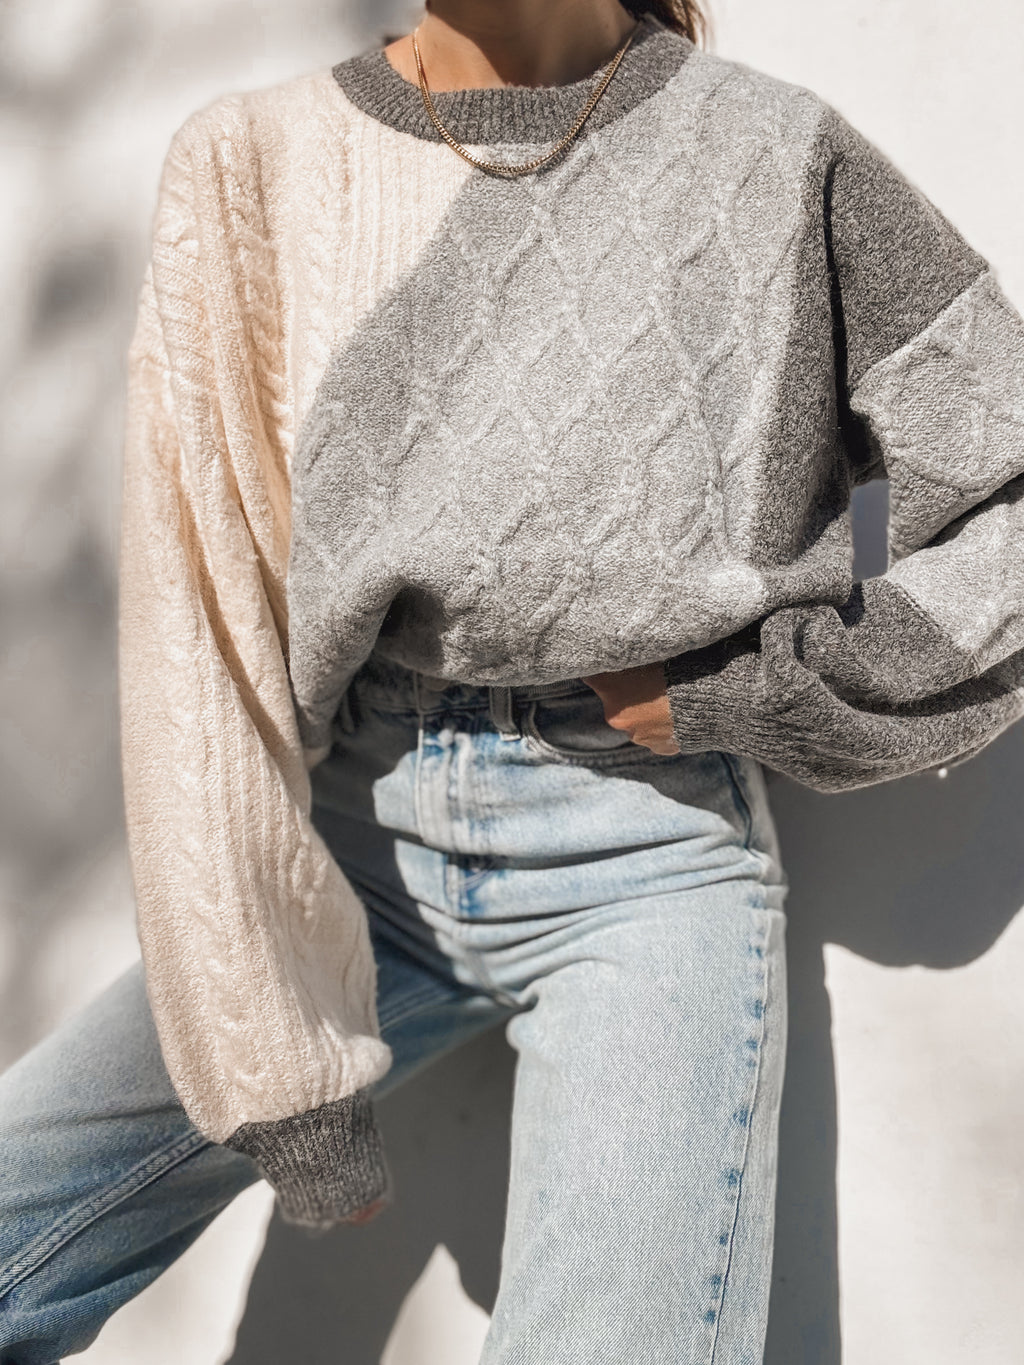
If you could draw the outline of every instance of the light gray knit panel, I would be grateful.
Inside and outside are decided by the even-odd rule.
[[[762,579],[745,559],[753,484],[777,427],[773,411],[790,352],[794,293],[803,288],[827,304],[824,252],[808,263],[805,238],[816,226],[799,193],[821,109],[809,94],[695,53],[664,88],[584,139],[550,170],[512,180],[472,174],[426,251],[332,359],[296,445],[289,591],[293,681],[309,747],[322,743],[344,687],[373,644],[400,663],[475,684],[543,682],[665,658],[749,618],[762,602]],[[834,419],[825,400],[818,442],[827,442]],[[525,160],[532,143],[495,148]],[[829,322],[817,317],[818,336],[828,344]],[[792,338],[798,365],[805,335]],[[811,264],[820,286],[801,278]]]
[[[852,548],[848,511],[852,484],[883,471],[884,419],[868,424],[850,401],[865,375],[929,326],[988,266],[951,224],[877,149],[814,92],[704,51],[664,29],[647,32],[615,106],[540,172],[513,179],[472,172],[424,249],[331,358],[295,445],[289,595],[291,679],[305,746],[321,748],[347,684],[372,649],[400,664],[476,685],[542,683],[688,655],[791,603],[850,603]],[[551,122],[543,101],[516,90],[449,92],[476,133],[493,129],[496,105],[509,115],[509,141],[490,144],[498,159],[523,160],[551,144],[530,141]],[[414,114],[418,93],[375,52],[336,69],[352,98],[413,137],[438,136]],[[963,651],[937,627],[932,673],[960,677]],[[921,614],[888,591],[885,631]],[[681,670],[674,671],[677,735],[684,735]]]

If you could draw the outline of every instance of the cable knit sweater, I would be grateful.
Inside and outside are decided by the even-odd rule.
[[[428,673],[484,685],[548,681],[663,660],[676,738],[683,753],[716,747],[751,756],[825,792],[963,761],[1024,713],[1024,324],[986,261],[888,159],[815,92],[705,51],[648,17],[579,137],[540,171],[508,179],[472,168],[437,136],[419,97],[379,48],[274,86],[220,97],[185,120],[166,153],[130,359],[121,563],[121,706],[126,810],[148,991],[168,1071],[184,1107],[201,1132],[256,1159],[290,1221],[329,1227],[389,1189],[370,1093],[391,1062],[377,1024],[374,966],[364,908],[311,822],[310,768],[324,757],[347,684],[371,648]],[[548,149],[568,129],[600,75],[567,85],[439,92],[435,103],[453,132],[481,154],[519,162]],[[891,489],[888,572],[853,582],[849,505],[852,486],[884,475]]]

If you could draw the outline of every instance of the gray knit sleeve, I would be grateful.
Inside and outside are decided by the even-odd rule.
[[[368,1089],[304,1113],[291,1115],[276,1121],[244,1123],[222,1144],[251,1156],[274,1191],[284,1221],[322,1231],[347,1221],[380,1199],[391,1199],[391,1180]]]
[[[830,125],[835,147],[823,200],[831,251],[836,324],[836,385],[859,451],[870,459],[847,472],[851,487],[867,471],[889,478],[888,569],[879,576],[853,583],[845,600],[786,603],[733,635],[665,661],[665,673],[675,736],[683,753],[714,747],[748,755],[821,791],[837,791],[955,764],[974,756],[1024,713],[1024,321],[989,266],[914,185],[837,116]]]

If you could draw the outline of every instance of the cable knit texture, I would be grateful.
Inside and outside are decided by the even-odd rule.
[[[226,95],[195,112],[174,135],[164,165],[129,363],[120,595],[122,746],[129,837],[149,995],[170,1077],[199,1130],[250,1155],[277,1190],[285,1218],[321,1228],[343,1220],[390,1189],[370,1095],[392,1060],[377,1026],[375,971],[364,908],[312,823],[309,769],[325,756],[346,686],[372,647],[403,665],[478,685],[543,682],[663,660],[676,738],[684,752],[718,748],[749,755],[825,792],[964,761],[1024,713],[1024,324],[987,262],[891,162],[815,92],[706,52],[648,17],[579,138],[542,170],[511,181],[476,170],[443,143],[423,113],[418,89],[391,68],[381,48],[265,89]],[[457,134],[496,159],[527,160],[562,136],[601,73],[567,86],[438,92],[436,105]],[[890,480],[889,568],[877,578],[853,583],[849,497],[855,484],[884,475]]]

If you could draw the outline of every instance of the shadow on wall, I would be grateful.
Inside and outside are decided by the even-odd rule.
[[[772,774],[769,785],[790,881],[788,946],[790,1006],[789,1056],[782,1117],[775,1264],[765,1365],[841,1365],[836,1200],[836,1091],[829,1002],[824,980],[824,945],[837,943],[880,965],[952,968],[984,954],[1012,919],[1024,898],[1016,800],[1024,773],[1024,727],[1016,727],[945,780],[924,776],[827,797]],[[371,1225],[311,1238],[274,1217],[251,1286],[230,1365],[274,1365],[283,1358],[333,1365],[340,1354],[354,1365],[377,1365],[404,1300],[440,1242],[458,1263],[465,1292],[489,1314],[496,1296],[507,1178],[514,1055],[499,1027],[440,1061],[379,1101],[379,1116],[395,1180],[396,1201]],[[877,482],[857,491],[854,502],[858,578],[885,568],[885,485]]]
[[[458,1266],[465,1293],[490,1314],[497,1292],[509,1156],[509,1133],[514,1054],[499,1026],[447,1055],[377,1102],[377,1113],[395,1185],[394,1204],[366,1227],[342,1229],[316,1237],[283,1222],[275,1211],[251,1286],[229,1365],[278,1365],[283,1359],[300,1361],[305,1365],[378,1365],[403,1303],[439,1243],[445,1245]]]

